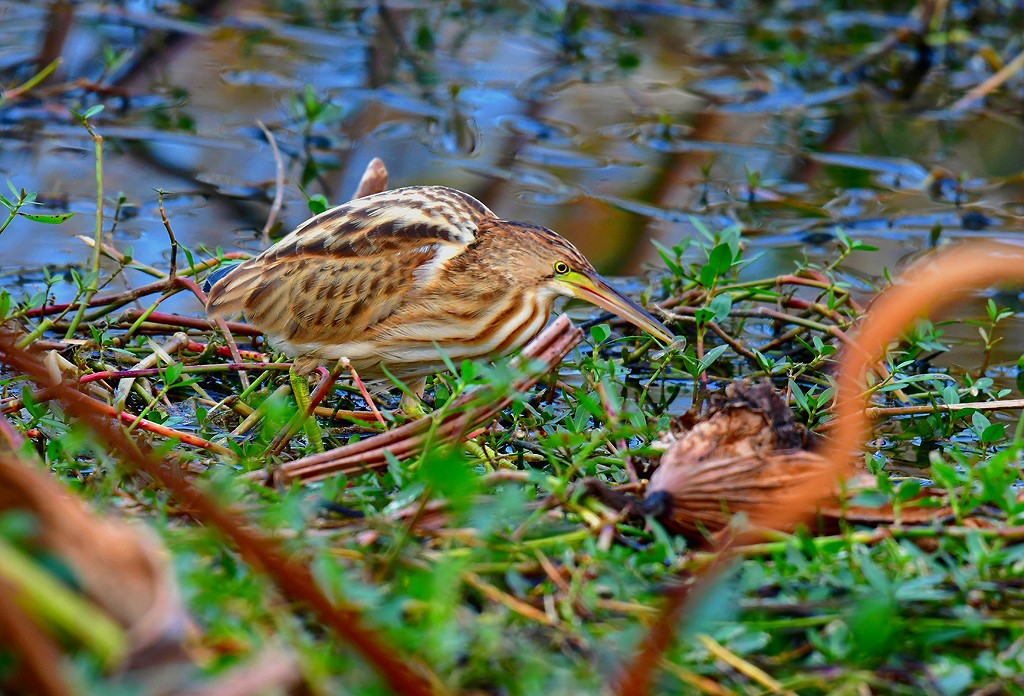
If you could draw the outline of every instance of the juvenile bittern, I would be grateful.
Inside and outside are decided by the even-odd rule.
[[[384,378],[383,365],[394,377],[419,379],[445,369],[442,353],[453,361],[504,356],[525,344],[545,326],[557,296],[576,296],[612,312],[670,344],[673,334],[639,305],[610,286],[572,244],[548,228],[502,220],[470,195],[443,186],[401,188],[357,199],[312,218],[255,258],[243,262],[215,283],[209,293],[207,312],[221,316],[243,311],[249,322],[263,331],[274,346],[295,359],[296,371],[305,372],[321,363],[346,358],[364,378]]]

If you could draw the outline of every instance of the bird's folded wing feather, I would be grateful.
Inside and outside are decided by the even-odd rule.
[[[442,187],[417,187],[395,190],[356,200],[313,218],[255,258],[245,262],[215,284],[209,293],[208,312],[219,317],[244,311],[248,321],[271,336],[279,336],[296,343],[338,342],[358,336],[393,314],[411,292],[428,286],[445,264],[474,242],[481,227],[496,216],[469,195]]]

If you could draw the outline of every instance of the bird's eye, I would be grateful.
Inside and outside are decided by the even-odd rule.
[[[556,261],[553,266],[554,272],[558,275],[564,275],[570,271],[570,267],[565,262],[561,261]]]

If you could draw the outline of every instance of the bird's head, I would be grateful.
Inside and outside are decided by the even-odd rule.
[[[511,223],[519,233],[533,237],[536,241],[529,245],[529,252],[518,257],[522,272],[533,276],[543,288],[556,294],[579,298],[613,313],[652,335],[667,345],[672,343],[675,339],[671,331],[637,303],[617,290],[606,280],[599,275],[591,263],[567,240],[547,228],[520,223]]]

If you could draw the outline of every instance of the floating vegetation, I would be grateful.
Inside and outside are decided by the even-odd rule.
[[[1018,310],[1020,193],[1021,10],[1015,3],[919,3],[900,6],[615,4],[267,3],[243,13],[217,4],[99,7],[63,3],[11,5],[0,66],[0,158],[10,178],[0,214],[0,691],[18,693],[680,693],[1016,693],[1024,688],[1020,603],[1024,532],[1020,454],[1024,428]],[[514,359],[454,364],[428,381],[424,415],[402,411],[403,384],[365,383],[343,363],[313,372],[308,403],[290,366],[249,323],[206,317],[204,283],[224,265],[251,257],[304,219],[352,195],[408,184],[447,184],[468,190],[503,217],[538,221],[569,236],[606,271],[657,270],[620,285],[677,335],[664,347],[620,320],[570,307]],[[358,184],[365,156],[381,152],[393,171],[374,160]]]

